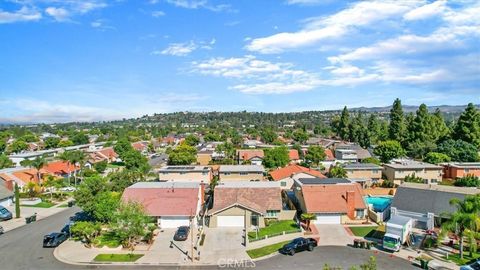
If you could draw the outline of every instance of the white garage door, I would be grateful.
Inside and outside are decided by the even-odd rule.
[[[0,200],[0,206],[7,207],[12,205],[13,204],[12,199],[6,199],[4,200]]]
[[[244,227],[244,216],[217,216],[217,227]]]
[[[341,222],[341,215],[339,214],[317,214],[316,216],[316,220],[313,222],[316,224],[340,224]]]
[[[189,217],[185,217],[183,216],[179,217],[169,216],[163,216],[158,219],[158,224],[160,228],[176,228],[180,226],[189,226],[190,222]]]

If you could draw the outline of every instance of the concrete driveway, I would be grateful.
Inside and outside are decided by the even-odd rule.
[[[348,234],[343,225],[337,224],[314,224],[320,236],[319,246],[345,246],[348,244],[352,244],[354,238]]]
[[[136,262],[143,263],[186,263],[190,260],[185,253],[186,252],[191,253],[191,234],[186,241],[173,241],[173,238],[177,228],[172,228],[170,229],[162,229],[156,237],[154,242],[150,248],[145,254],[142,258],[141,258]],[[174,244],[170,245],[172,240]]]
[[[243,228],[205,228],[205,238],[204,245],[200,247],[201,256],[200,263],[210,263],[217,264],[222,262],[222,260],[235,260],[237,261],[250,260],[249,256],[247,255],[245,246],[243,244]]]

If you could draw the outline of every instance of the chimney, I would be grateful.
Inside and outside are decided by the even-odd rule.
[[[347,209],[347,214],[350,219],[355,219],[355,192],[353,191],[347,191],[346,195]]]

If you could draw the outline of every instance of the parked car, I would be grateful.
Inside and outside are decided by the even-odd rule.
[[[0,206],[0,221],[4,221],[7,220],[12,219],[12,214],[9,210],[2,206]]]
[[[177,241],[185,241],[188,237],[190,228],[187,226],[179,226],[174,236],[174,240]]]
[[[67,192],[72,192],[76,190],[76,188],[74,187],[63,187],[59,189],[60,191]]]
[[[43,241],[43,247],[56,247],[58,246],[66,240],[67,240],[68,237],[66,233],[64,232],[59,232],[61,233],[55,232],[44,236]]]
[[[480,259],[476,259],[467,263],[467,264],[460,267],[460,270],[480,270]]]
[[[280,252],[284,254],[292,255],[292,256],[297,252],[305,250],[312,251],[317,246],[317,242],[315,239],[311,238],[305,238],[301,237],[293,240],[289,243],[285,245],[281,248]]]

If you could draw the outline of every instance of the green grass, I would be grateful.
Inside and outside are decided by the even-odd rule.
[[[98,254],[94,259],[94,261],[99,262],[134,262],[138,260],[139,258],[143,257],[143,254]]]
[[[286,221],[281,221],[273,222],[264,228],[261,228],[258,233],[258,237],[261,238],[265,236],[270,235],[281,233],[284,231],[293,231],[297,229],[298,229],[298,227],[295,221],[291,220],[284,220]],[[254,230],[253,232],[249,232],[248,235],[249,239],[256,239],[257,234]]]
[[[106,246],[110,248],[115,248],[121,245],[121,242],[119,238],[112,232],[105,232],[96,238],[94,242],[95,244],[95,246],[100,247]]]
[[[50,202],[40,202],[40,203],[33,205],[21,205],[24,207],[32,207],[45,208],[49,208],[55,205],[56,204],[54,204]]]
[[[57,207],[64,208],[68,207],[68,203],[65,203],[60,205]]]
[[[253,259],[265,256],[276,252],[286,244],[290,242],[291,241],[285,241],[278,243],[260,248],[257,249],[247,250],[247,254]]]
[[[448,260],[449,260],[457,264],[458,265],[464,265],[470,261],[475,259],[480,258],[480,253],[474,253],[472,258],[469,256],[469,252],[465,250],[463,256],[465,257],[462,259],[460,259],[460,255],[458,254],[449,254],[448,256]],[[446,256],[442,258],[444,258],[447,259]]]
[[[372,238],[381,239],[385,233],[385,229],[384,226],[351,226],[349,228],[355,236]]]

